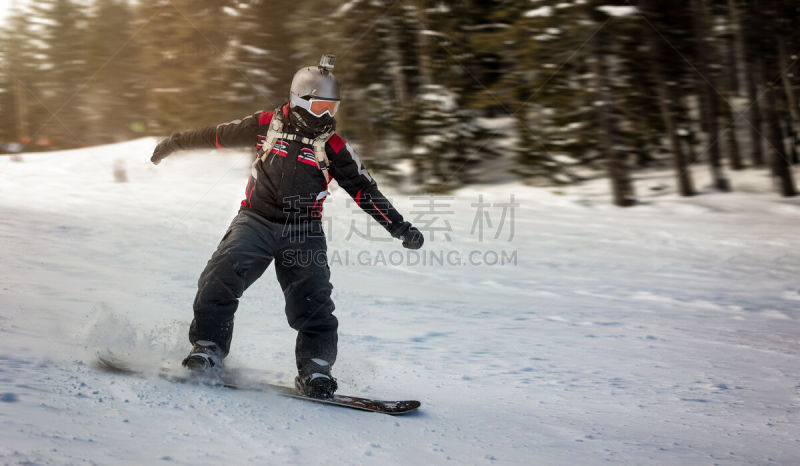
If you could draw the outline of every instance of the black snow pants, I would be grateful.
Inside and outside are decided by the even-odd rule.
[[[285,297],[285,312],[290,326],[298,332],[295,351],[298,370],[302,374],[319,370],[318,362],[311,359],[321,359],[333,366],[337,352],[337,320],[333,313],[335,306],[331,299],[330,273],[326,257],[327,247],[320,223],[286,224],[273,222],[248,209],[242,209],[234,219],[200,277],[194,305],[194,318],[189,332],[190,341],[207,340],[215,343],[227,354],[230,349],[233,328],[234,314],[238,306],[238,300],[249,286],[257,280],[274,260],[277,277]]]

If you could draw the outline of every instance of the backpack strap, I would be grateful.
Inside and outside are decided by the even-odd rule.
[[[326,185],[330,183],[331,177],[329,173],[329,161],[325,150],[327,142],[333,135],[333,131],[325,133],[314,139],[303,137],[297,134],[292,134],[283,132],[284,124],[284,116],[280,107],[274,110],[272,119],[269,125],[263,142],[257,152],[261,161],[265,162],[268,156],[278,139],[299,141],[308,145],[312,145],[314,149],[315,159],[318,167],[322,172],[325,179]]]
[[[317,165],[322,172],[327,186],[330,182],[331,176],[328,169],[329,167],[329,161],[326,152],[326,147],[328,140],[334,135],[333,131],[330,131],[316,138],[313,143],[315,158]]]
[[[267,130],[264,140],[257,153],[262,162],[265,162],[270,152],[279,138],[281,137],[284,124],[281,108],[280,107],[274,110],[272,118]]]

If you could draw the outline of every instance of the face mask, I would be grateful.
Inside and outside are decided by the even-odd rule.
[[[289,115],[289,119],[291,124],[305,137],[314,138],[324,133],[335,130],[335,121],[333,117],[326,114],[319,118],[303,108],[292,106]]]

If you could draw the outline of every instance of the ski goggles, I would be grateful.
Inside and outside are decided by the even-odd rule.
[[[332,117],[334,117],[339,108],[340,101],[336,100],[329,100],[312,97],[308,99],[302,98],[292,94],[291,97],[291,101],[294,106],[300,107],[306,110],[310,113],[318,117],[322,117],[326,113]]]

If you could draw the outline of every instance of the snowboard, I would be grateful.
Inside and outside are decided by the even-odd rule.
[[[421,403],[416,400],[388,401],[336,394],[331,399],[322,399],[310,397],[299,393],[295,388],[261,381],[246,382],[237,379],[234,374],[224,371],[219,375],[212,378],[199,377],[182,368],[178,370],[163,368],[159,372],[159,377],[177,383],[203,383],[235,390],[268,392],[287,397],[323,404],[339,406],[354,409],[391,415],[397,415],[409,413],[420,407]],[[98,356],[97,361],[98,368],[107,372],[144,377],[147,373],[122,360],[108,356]]]

